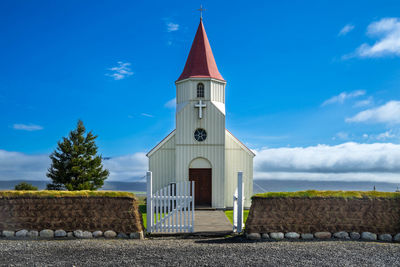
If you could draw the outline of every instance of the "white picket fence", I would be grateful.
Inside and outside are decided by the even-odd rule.
[[[240,233],[242,232],[244,226],[243,221],[244,196],[243,172],[238,172],[238,184],[233,197],[233,232]]]
[[[171,232],[194,232],[194,219],[195,215],[194,202],[194,189],[195,185],[194,181],[184,181],[170,184],[167,186],[157,191],[153,195],[152,184],[152,173],[147,171],[147,232],[153,233],[156,232],[162,232],[166,233]]]

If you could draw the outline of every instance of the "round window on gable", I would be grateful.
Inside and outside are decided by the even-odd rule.
[[[199,128],[195,130],[194,135],[195,140],[199,142],[205,141],[207,137],[207,134],[205,130],[200,128]]]
[[[198,83],[197,86],[197,97],[200,98],[204,98],[204,84],[202,83]]]

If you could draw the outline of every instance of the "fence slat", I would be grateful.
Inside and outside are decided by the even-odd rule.
[[[192,224],[191,222],[192,228],[192,232],[194,232],[194,226],[195,210],[195,186],[196,186],[194,181],[192,181],[192,200],[191,198],[192,202],[191,201],[192,205]]]
[[[167,189],[168,198],[167,203],[167,212],[168,210],[167,214],[170,215],[171,210],[170,209],[170,203],[171,205],[170,200],[171,200],[170,193],[171,193],[170,190],[170,186],[168,186]],[[168,215],[168,227],[167,231],[170,232],[170,218]]]
[[[157,191],[156,194],[156,203],[155,201],[156,205],[156,227],[155,231],[158,232],[159,228],[159,191]]]
[[[185,211],[185,223],[184,221],[185,228],[185,232],[188,232],[188,208],[187,210],[188,202],[188,197],[187,199],[188,191],[188,183],[186,180],[184,184],[185,188],[185,205],[184,203]]]
[[[175,216],[174,231],[177,232],[178,230],[177,226],[178,224],[178,211],[177,209],[179,204],[178,201],[177,196],[179,195],[178,190],[178,185],[176,182],[174,186],[175,188],[175,213],[173,214],[175,214],[174,218]]]
[[[190,199],[190,181],[187,181],[187,187],[186,185],[187,191],[186,195],[187,201],[186,205],[187,213],[187,232],[190,232],[190,202],[191,204]]]
[[[173,199],[172,204],[172,210],[175,210],[175,199],[174,197],[176,194],[175,186],[173,184],[172,189],[173,194],[172,192]],[[173,213],[172,216],[172,231],[175,232],[175,223],[174,216],[175,218],[175,213]]]
[[[188,232],[192,231],[190,230],[191,228],[190,229],[191,222],[190,217],[191,213],[190,212],[191,208],[189,207],[191,207],[190,192],[190,186],[191,182],[189,180],[187,183],[187,205],[188,215],[187,213],[188,217],[187,220],[188,220],[187,224],[188,228]]]
[[[163,208],[163,218],[162,231],[165,232],[166,228],[165,229],[166,225],[166,220],[165,222],[166,214],[166,189],[164,186],[163,191],[163,204],[162,202]]]
[[[146,172],[147,186],[147,214],[148,218],[147,223],[147,232],[194,232],[194,218],[195,214],[194,205],[195,184],[194,181],[181,181],[162,188],[153,193],[152,189],[152,176],[151,172]]]
[[[233,232],[237,232],[237,192],[238,192],[236,187],[235,192],[233,196]]]
[[[184,213],[186,213],[185,209],[186,203],[185,204],[186,199],[185,194],[185,182],[186,181],[182,182],[183,198],[183,203],[182,208],[183,212],[183,216],[182,221],[183,219],[182,226],[182,231],[185,232],[185,218],[186,214]]]
[[[180,182],[179,185],[179,190],[180,194],[179,195],[180,199],[180,203],[179,207],[180,205],[179,212],[180,210],[179,223],[179,231],[182,232],[182,204],[183,206],[182,199],[183,192],[182,187],[182,182]]]
[[[148,220],[147,221],[147,231],[150,232],[152,231],[152,220],[151,220],[153,212],[152,207],[152,173],[148,171],[146,174],[147,198],[147,216],[149,216]]]
[[[193,182],[189,181],[188,184],[188,231],[191,232],[191,216],[192,212],[191,207],[191,183]]]
[[[242,232],[243,224],[243,198],[244,194],[243,176],[243,172],[238,172],[238,195],[237,216],[237,232],[240,233]]]
[[[160,189],[159,201],[160,205],[160,213],[159,211],[160,217],[160,221],[159,232],[162,232],[163,230],[163,219],[162,221],[163,217],[163,189],[164,188]]]

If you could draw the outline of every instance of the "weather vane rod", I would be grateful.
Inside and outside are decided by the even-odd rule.
[[[204,18],[202,16],[202,12],[207,10],[203,8],[201,4],[199,9],[196,10],[200,12],[200,19]]]

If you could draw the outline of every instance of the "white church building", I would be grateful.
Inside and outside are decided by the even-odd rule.
[[[147,154],[149,161],[149,170],[153,175],[153,192],[161,188],[178,181],[195,181],[195,205],[223,209],[232,207],[234,192],[237,186],[237,171],[243,171],[245,206],[249,208],[253,189],[253,159],[255,154],[225,128],[225,92],[226,82],[219,72],[201,19],[187,60],[183,72],[175,83],[176,87],[176,128]]]

